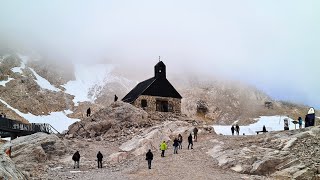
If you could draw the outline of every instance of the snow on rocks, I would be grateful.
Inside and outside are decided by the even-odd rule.
[[[8,79],[4,81],[0,81],[0,85],[2,86],[6,86],[7,83],[14,79],[15,78],[8,78]]]
[[[73,100],[75,104],[78,104],[78,102],[88,101],[93,102],[96,98],[103,86],[108,82],[112,75],[110,75],[111,72],[114,67],[112,65],[106,64],[96,64],[92,65],[88,64],[76,64],[74,70],[75,68],[75,78],[77,78],[73,81],[70,81],[66,84],[62,86],[66,89],[66,92],[75,96],[74,100]],[[95,93],[91,96],[93,97],[89,97],[89,93],[92,88],[95,88]]]
[[[31,123],[48,123],[60,132],[62,132],[67,129],[68,129],[68,126],[75,122],[79,121],[79,119],[74,119],[67,117],[65,113],[63,112],[51,112],[50,115],[37,116],[30,113],[26,114],[21,112],[17,109],[14,108],[4,101],[0,99],[0,103],[1,102],[7,106],[9,108],[15,112],[20,116],[24,118],[30,122]]]
[[[39,75],[31,68],[29,68],[33,74],[36,78],[36,80],[35,80],[39,86],[43,89],[45,89],[57,92],[60,91],[61,91],[61,90],[53,86],[50,82]]]

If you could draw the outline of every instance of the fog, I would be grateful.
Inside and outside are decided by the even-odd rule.
[[[0,1],[0,37],[2,45],[21,47],[37,51],[55,61],[65,62],[69,61],[85,63],[101,62],[117,64],[129,73],[143,76],[153,74],[153,67],[158,61],[158,55],[165,62],[168,68],[168,73],[181,74],[206,74],[241,81],[257,87],[270,95],[274,98],[306,104],[320,108],[320,85],[318,80],[320,65],[320,13],[320,1],[316,0],[301,1],[297,0],[267,1],[245,0],[209,0],[205,1],[169,0],[156,1],[146,0],[125,1],[121,0],[107,1],[37,1],[33,0],[25,1]]]

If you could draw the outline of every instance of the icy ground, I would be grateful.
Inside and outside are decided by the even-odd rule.
[[[245,135],[254,135],[257,133],[254,131],[262,131],[263,124],[264,126],[265,124],[267,131],[279,131],[284,129],[284,119],[287,118],[289,119],[289,129],[295,129],[295,124],[291,122],[294,120],[286,116],[261,116],[260,118],[254,119],[258,122],[249,125],[247,126],[240,126],[240,134],[241,136],[244,132]],[[228,135],[232,135],[231,132],[231,126],[219,125],[213,125],[214,129],[217,134]],[[297,123],[296,128],[298,128],[298,124]]]

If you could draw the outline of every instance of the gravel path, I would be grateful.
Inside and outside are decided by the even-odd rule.
[[[87,167],[80,168],[80,171],[75,171],[71,168],[63,169],[49,173],[49,179],[71,179],[84,180],[93,179],[97,180],[110,179],[117,180],[123,179],[134,180],[153,179],[157,180],[172,179],[194,180],[195,179],[199,180],[206,179],[218,180],[263,179],[263,178],[240,174],[230,171],[222,170],[216,166],[213,159],[206,153],[212,147],[212,143],[208,140],[213,137],[207,136],[199,138],[199,142],[194,142],[194,149],[190,150],[186,149],[186,145],[184,145],[183,149],[178,151],[178,154],[173,154],[173,150],[171,144],[166,152],[166,157],[160,157],[160,151],[154,152],[154,158],[151,171],[147,167],[147,162],[144,156],[139,156],[129,160],[121,164],[112,166],[108,165],[107,168],[100,169],[94,168],[85,169]]]

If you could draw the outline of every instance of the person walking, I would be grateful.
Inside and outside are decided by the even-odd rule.
[[[188,143],[188,150],[191,144],[191,149],[193,149],[193,142],[192,135],[190,132],[190,135],[188,137],[188,141],[189,145]]]
[[[236,127],[236,132],[238,136],[240,132],[240,128],[238,124],[237,123],[235,129]]]
[[[181,134],[178,135],[179,149],[182,149],[182,144],[183,138]]]
[[[102,162],[103,156],[101,152],[99,151],[97,155],[98,164],[98,168],[102,168]]]
[[[175,138],[174,141],[173,145],[174,147],[174,154],[178,154],[178,150],[179,142],[177,138]]]
[[[198,130],[196,126],[193,131],[194,135],[194,139],[196,143],[197,141],[197,136]]]
[[[146,159],[148,162],[148,168],[151,169],[151,163],[153,159],[153,152],[152,154],[151,149],[149,149],[149,150],[146,154]]]
[[[76,152],[73,156],[72,158],[74,162],[74,170],[76,167],[79,168],[80,155],[79,151],[76,151]]]
[[[162,151],[161,156],[161,157],[165,157],[165,156],[164,153],[165,155],[165,150],[167,150],[167,145],[165,141],[163,141],[160,145],[160,150]]]
[[[87,117],[91,116],[91,111],[90,106],[87,110]]]
[[[235,128],[233,124],[231,128],[232,135],[234,135]]]
[[[298,119],[299,129],[303,128],[302,127],[302,118],[300,116]]]

